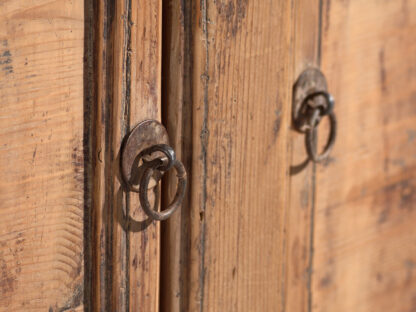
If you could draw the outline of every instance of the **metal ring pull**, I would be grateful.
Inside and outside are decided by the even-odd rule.
[[[334,99],[330,93],[326,91],[327,87],[326,80],[322,73],[317,68],[309,68],[302,73],[295,84],[293,92],[293,107],[292,112],[293,116],[294,126],[299,132],[305,133],[305,145],[308,156],[312,161],[317,162],[325,160],[329,155],[331,150],[334,145],[336,137],[337,122],[333,110],[335,103]],[[322,153],[318,155],[317,148],[317,129],[321,120],[324,116],[328,116],[330,123],[330,132],[326,144]]]
[[[164,154],[158,156],[160,158],[156,158],[154,163],[158,163],[158,170],[154,172],[154,181],[157,185],[163,174],[160,173],[160,171],[166,171],[170,169],[173,165],[174,161],[176,160],[176,156],[174,151],[169,145],[165,144],[158,144],[150,147],[141,152],[137,157],[137,161],[143,160],[143,165],[137,168],[137,174],[135,174],[136,178],[135,180],[139,180],[139,182],[145,168],[145,164],[150,162],[149,160],[145,160],[147,156],[151,156],[153,153],[160,152]],[[125,181],[130,191],[138,193],[140,192],[140,185],[133,184],[131,181]]]
[[[321,118],[320,114],[319,109],[315,109],[309,124],[310,128],[306,130],[305,141],[306,148],[309,158],[316,162],[320,162],[328,157],[335,142],[336,136],[336,119],[335,115],[332,111],[327,114],[330,120],[330,132],[327,143],[322,153],[318,155],[316,146],[317,138],[317,127]]]
[[[171,204],[165,209],[160,212],[152,209],[148,199],[148,187],[150,179],[154,173],[154,170],[160,170],[162,162],[154,160],[145,164],[146,168],[142,176],[140,183],[140,187],[139,196],[141,205],[146,214],[150,217],[156,220],[160,221],[165,220],[171,216],[178,208],[181,204],[183,200],[185,194],[186,186],[187,182],[186,171],[182,163],[178,160],[173,161],[173,167],[177,172],[178,184],[176,193],[174,198]]]
[[[130,191],[139,193],[140,204],[145,213],[151,218],[155,220],[165,220],[171,216],[180,206],[184,198],[186,189],[187,179],[186,171],[183,164],[176,157],[174,150],[169,145],[169,139],[165,128],[158,121],[152,120],[146,120],[137,125],[128,135],[124,141],[121,158],[121,173],[126,186]],[[159,212],[151,208],[148,197],[148,191],[153,188],[157,187],[163,175],[173,167],[177,172],[178,182],[176,195],[168,208]]]

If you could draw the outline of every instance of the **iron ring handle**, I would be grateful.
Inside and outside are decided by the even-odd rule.
[[[151,176],[154,174],[154,170],[159,170],[161,162],[156,162],[156,160],[146,163],[146,168],[144,171],[140,181],[139,193],[139,197],[142,208],[149,217],[155,220],[161,221],[167,219],[178,209],[182,202],[184,198],[186,188],[187,180],[186,171],[183,164],[178,160],[174,159],[172,166],[177,172],[178,184],[175,196],[171,204],[165,209],[160,212],[153,210],[150,205],[148,198],[148,187]]]
[[[317,153],[316,140],[317,142],[317,127],[321,118],[319,109],[315,109],[312,115],[309,123],[310,127],[306,130],[305,141],[306,148],[309,158],[315,162],[320,162],[328,157],[333,146],[335,142],[336,136],[337,123],[335,115],[333,111],[331,110],[324,116],[328,116],[330,123],[330,130],[329,137],[323,152],[320,154]]]
[[[140,153],[138,157],[141,158],[146,155],[150,155],[155,152],[162,152],[165,156],[165,160],[160,159],[162,158],[157,158],[151,161],[144,161],[143,166],[150,165],[158,169],[155,173],[155,179],[158,183],[162,174],[159,172],[168,170],[172,167],[176,157],[174,150],[169,145],[165,144],[156,144],[146,149]],[[140,192],[140,186],[132,184],[130,181],[127,181],[127,185],[130,191],[138,193]]]

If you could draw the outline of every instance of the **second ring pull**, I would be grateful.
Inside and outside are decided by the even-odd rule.
[[[328,157],[336,139],[337,122],[333,110],[335,103],[334,99],[327,89],[326,79],[318,69],[310,68],[303,72],[296,82],[293,92],[293,117],[294,127],[300,132],[305,133],[305,146],[309,158],[315,162],[319,162],[324,160]],[[330,123],[330,132],[323,152],[318,155],[317,148],[317,129],[321,120],[324,116],[328,116]]]

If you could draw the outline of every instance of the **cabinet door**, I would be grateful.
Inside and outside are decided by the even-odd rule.
[[[188,203],[162,227],[161,307],[163,311],[408,311],[414,310],[416,237],[412,228],[415,221],[415,154],[415,66],[416,62],[415,1],[300,0],[290,1],[201,1],[191,2],[170,0],[164,9],[165,29],[163,40],[164,50],[163,76],[167,84],[163,91],[168,104],[165,122],[190,170],[190,185]],[[307,160],[304,134],[294,131],[291,118],[293,86],[298,76],[308,67],[319,67],[326,77],[329,90],[336,98],[335,111],[338,122],[338,133],[334,149],[326,161],[316,164]],[[328,122],[324,118],[319,127],[318,147],[322,147],[328,133]],[[165,195],[169,199],[174,191],[169,188]]]
[[[1,100],[0,145],[0,165],[3,171],[3,177],[0,182],[0,251],[1,283],[0,311],[159,311],[159,284],[160,224],[147,219],[140,208],[138,197],[122,190],[119,169],[119,156],[122,139],[140,120],[161,118],[161,1],[65,0],[48,1],[42,0],[24,1],[10,0],[0,2],[0,96]]]

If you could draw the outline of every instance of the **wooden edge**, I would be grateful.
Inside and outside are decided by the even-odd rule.
[[[285,284],[284,311],[311,311],[311,290],[313,246],[313,231],[315,179],[315,164],[307,161],[307,156],[304,144],[304,135],[299,133],[292,129],[290,132],[289,147],[291,155],[290,172],[290,185],[288,211],[286,225],[287,229],[286,256]],[[294,68],[293,85],[300,73],[308,67],[319,67],[320,23],[321,7],[320,2],[314,2],[303,0],[295,0],[293,10],[294,14],[293,39],[294,60],[293,61]]]
[[[179,212],[175,213],[171,218],[162,224],[161,259],[161,311],[170,311],[175,312],[186,310],[184,298],[187,298],[187,267],[189,252],[188,230],[189,218],[189,205],[192,183],[190,184],[192,155],[191,145],[192,141],[192,124],[191,77],[190,72],[192,65],[192,52],[190,48],[191,21],[192,9],[189,3],[178,0],[171,0],[163,4],[163,34],[162,38],[164,51],[162,77],[163,81],[162,90],[162,120],[168,131],[171,145],[174,149],[178,159],[182,161],[187,171],[188,183],[185,198]],[[174,174],[170,174],[163,187],[162,205],[165,206],[173,200],[177,185],[177,179]]]
[[[93,173],[92,246],[92,311],[157,311],[159,303],[159,259],[160,245],[159,224],[155,222],[148,222],[138,203],[138,198],[124,190],[120,174],[119,155],[124,136],[139,122],[148,119],[160,120],[161,48],[161,1],[149,3],[142,1],[95,1],[94,2],[94,90],[92,159]]]

